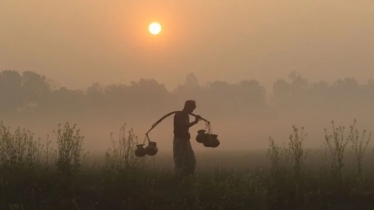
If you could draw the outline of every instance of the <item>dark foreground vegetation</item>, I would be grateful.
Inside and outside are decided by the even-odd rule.
[[[325,143],[320,150],[321,157],[320,164],[313,164],[309,161],[310,151],[304,149],[302,144],[306,136],[303,130],[295,127],[287,143],[283,145],[276,144],[273,139],[269,138],[268,167],[254,169],[245,167],[226,167],[220,166],[198,170],[195,177],[188,177],[178,183],[174,182],[172,169],[162,169],[152,166],[146,158],[138,158],[133,155],[137,139],[132,130],[121,128],[119,138],[113,141],[113,147],[106,152],[104,165],[95,167],[85,163],[84,139],[78,128],[67,123],[63,126],[59,125],[51,141],[56,141],[57,149],[53,149],[50,142],[43,144],[28,131],[20,128],[14,130],[0,123],[0,209],[171,209],[374,209],[374,174],[368,168],[366,163],[373,157],[372,150],[368,144],[371,138],[366,132],[356,130],[354,125],[344,131],[344,127],[334,127],[330,130],[326,130]],[[349,166],[345,165],[347,150],[351,151],[352,160]]]

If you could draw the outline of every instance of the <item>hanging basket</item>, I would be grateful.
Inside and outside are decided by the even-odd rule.
[[[135,155],[138,157],[144,157],[147,153],[146,154],[146,150],[143,146],[145,145],[143,144],[139,144],[138,146],[137,144],[137,149],[135,151]]]
[[[158,151],[158,150],[156,142],[149,142],[149,145],[145,148],[147,155],[152,156],[156,155]]]
[[[198,135],[196,137],[196,141],[199,143],[203,143],[209,139],[209,134],[205,133],[207,131],[203,130],[199,130],[198,133]]]

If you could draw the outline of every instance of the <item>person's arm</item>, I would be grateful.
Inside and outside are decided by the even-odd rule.
[[[198,123],[199,122],[195,120],[195,121],[192,122],[188,124],[188,127],[192,127],[194,125]]]
[[[196,124],[197,124],[200,119],[200,116],[198,116],[194,119],[196,120],[190,123],[188,123],[184,120],[185,119],[181,117],[183,116],[177,113],[176,115],[175,113],[174,119],[174,123],[179,127],[188,127],[188,128]]]
[[[194,121],[190,123],[189,122],[189,127],[190,127],[198,123],[199,120],[201,120],[201,118],[198,114],[195,118],[195,121]]]

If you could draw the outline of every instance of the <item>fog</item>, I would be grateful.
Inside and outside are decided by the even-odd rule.
[[[0,2],[0,115],[5,125],[13,127],[20,126],[30,130],[45,143],[48,136],[53,142],[58,123],[75,123],[85,137],[85,148],[90,151],[104,151],[111,146],[110,132],[117,138],[120,127],[126,122],[128,129],[133,128],[141,143],[153,123],[169,112],[182,109],[185,100],[193,99],[197,101],[196,113],[210,120],[213,130],[221,141],[221,145],[213,151],[267,149],[269,136],[280,142],[287,141],[293,126],[304,127],[308,136],[304,143],[308,147],[319,147],[324,141],[324,127],[331,133],[331,121],[348,128],[357,118],[357,129],[374,130],[374,118],[370,115],[374,102],[373,62],[374,46],[374,4],[370,1],[321,1],[269,0],[259,1],[245,0],[219,1],[205,0],[196,2],[163,0],[155,1],[82,0],[74,2],[38,0],[30,1],[5,1]],[[157,142],[161,152],[171,152],[172,132],[172,117],[168,117],[150,133],[151,139]],[[204,121],[190,129],[194,150],[208,151],[194,140],[197,130],[205,128]],[[153,21],[159,21],[163,28],[162,32],[156,36],[150,35],[146,28]]]
[[[370,80],[364,84],[359,84],[355,78],[346,78],[338,79],[331,84],[323,81],[315,82],[309,82],[307,78],[296,72],[291,72],[286,78],[280,78],[273,83],[273,92],[266,91],[265,87],[257,80],[243,80],[238,83],[230,83],[223,81],[215,81],[204,84],[200,83],[195,74],[191,73],[185,76],[185,81],[172,91],[168,91],[165,86],[154,80],[143,79],[129,84],[119,84],[103,85],[96,83],[82,90],[65,87],[54,87],[45,76],[32,72],[20,72],[7,70],[0,73],[1,119],[6,126],[10,126],[13,130],[18,126],[28,129],[35,134],[35,138],[41,137],[41,143],[46,144],[47,140],[56,142],[56,135],[53,131],[58,129],[58,124],[63,125],[67,122],[75,124],[85,138],[85,150],[94,153],[107,151],[112,146],[112,140],[118,141],[120,128],[125,122],[127,130],[133,129],[138,138],[138,143],[143,143],[145,134],[158,119],[170,112],[182,109],[185,101],[193,98],[197,103],[197,109],[193,112],[211,121],[212,133],[217,134],[221,144],[217,149],[207,148],[195,141],[197,130],[206,128],[203,120],[190,129],[192,145],[197,152],[248,151],[262,149],[267,149],[270,136],[278,143],[286,142],[293,131],[292,125],[300,128],[304,127],[304,133],[308,134],[303,143],[305,147],[317,149],[323,144],[325,136],[324,129],[332,134],[332,125],[330,121],[335,120],[335,126],[345,126],[347,136],[349,127],[356,118],[356,127],[361,132],[365,129],[370,133],[374,128],[374,120],[370,113],[374,104],[374,81]],[[171,116],[157,125],[149,134],[151,140],[157,142],[161,154],[170,154],[172,149],[173,127],[173,117]]]
[[[372,75],[374,64],[372,60],[374,44],[373,2],[368,0],[351,1],[347,0],[315,1],[304,1],[286,0],[281,2],[273,0],[254,1],[250,0],[217,1],[205,0],[195,2],[163,0],[157,1],[112,0],[103,2],[95,0],[74,2],[40,0],[28,1],[12,1],[6,0],[0,2],[0,70],[33,71],[54,79],[58,83],[69,87],[82,89],[97,81],[102,84],[127,83],[144,78],[157,80],[171,90],[183,82],[186,74],[193,71],[203,84],[218,80],[236,83],[243,79],[254,79],[260,81],[266,88],[271,90],[273,82],[288,75],[292,71],[299,72],[311,81],[326,81],[331,83],[340,78],[351,77],[364,84]],[[146,29],[150,21],[159,21],[164,29],[159,36],[151,36]]]

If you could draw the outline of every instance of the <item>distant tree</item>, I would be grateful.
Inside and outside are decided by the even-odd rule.
[[[43,112],[46,107],[47,109],[49,99],[52,92],[50,86],[45,77],[38,74],[30,71],[26,71],[21,74],[15,71],[5,70],[0,73],[0,112],[15,113],[22,112],[23,114],[30,113]]]
[[[203,91],[199,84],[198,80],[195,74],[193,73],[189,73],[186,77],[185,82],[177,87],[176,90],[173,91],[173,97],[174,97],[179,101],[177,102],[181,103],[188,99],[193,99],[198,100],[202,97],[203,93]]]
[[[258,81],[254,80],[244,80],[237,84],[230,84],[226,82],[222,81],[215,81],[208,84],[204,89],[204,95],[201,99],[204,101],[204,105],[210,107],[210,112],[218,113],[222,114],[223,113],[230,116],[239,115],[246,113],[255,112],[260,108],[264,108],[266,104],[266,91],[264,87],[260,85]]]
[[[106,102],[105,100],[105,96],[104,89],[105,89],[102,85],[98,83],[95,83],[86,89],[85,94],[86,99],[85,102],[87,108],[90,109],[95,109],[102,108]]]
[[[52,92],[50,86],[45,77],[33,72],[29,71],[25,71],[22,76],[22,92],[23,104],[27,110],[27,108],[39,107],[44,109],[45,107],[44,103],[47,103],[49,97]]]
[[[220,113],[224,110],[226,110],[230,111],[229,106],[231,104],[233,104],[232,91],[232,86],[226,82],[220,81],[213,81],[215,82],[208,83],[208,84],[205,89],[206,89],[204,99],[205,97],[206,102],[212,110],[212,111]]]
[[[345,78],[344,80],[340,79],[333,83],[331,87],[331,93],[334,97],[335,105],[336,108],[344,109],[351,108],[354,106],[358,105],[360,102],[366,100],[362,97],[364,96],[365,97],[362,91],[363,90],[356,80],[352,78]]]
[[[105,99],[108,103],[110,107],[118,110],[124,107],[126,102],[129,100],[129,97],[127,96],[129,91],[129,86],[123,84],[119,84],[117,85],[109,85],[104,88]]]
[[[186,77],[186,78],[185,82],[184,87],[190,89],[196,89],[200,87],[198,81],[198,80],[195,74],[193,73],[189,73]]]
[[[334,93],[340,96],[354,95],[358,93],[356,92],[359,91],[360,86],[357,81],[353,78],[345,78],[344,80],[340,79],[333,83],[331,87],[333,89]]]
[[[18,72],[10,70],[5,70],[0,73],[0,113],[13,113],[17,111],[17,109],[22,108],[23,106],[22,80],[22,77]]]
[[[146,79],[142,79],[137,82],[132,81],[130,86],[129,89],[129,94],[138,100],[143,101],[153,101],[157,102],[158,100],[163,99],[168,96],[168,91],[164,85],[160,84],[155,80],[151,79],[150,80]]]
[[[261,86],[259,82],[255,80],[249,80],[251,81],[246,80],[245,81],[241,81],[238,85],[240,98],[241,97],[243,97],[245,102],[244,103],[249,105],[252,104],[259,104],[264,105],[266,102],[266,91],[265,87]]]
[[[288,82],[282,79],[277,80],[273,85],[273,94],[274,100],[277,106],[288,109],[296,109],[302,107],[307,99],[308,96],[306,94],[308,87],[309,89],[309,84],[307,80],[295,72],[291,72],[289,75],[290,82]]]
[[[299,90],[305,88],[309,87],[308,86],[308,81],[299,74],[296,72],[294,71],[289,74],[289,79],[291,80],[291,84],[294,88]]]
[[[308,106],[308,108],[320,109],[329,109],[334,107],[335,102],[333,97],[334,97],[331,93],[331,85],[330,85],[326,82],[321,81],[314,83],[310,84],[310,87],[306,90],[305,91],[306,96],[304,106]]]
[[[63,114],[69,114],[81,112],[85,110],[87,106],[84,102],[84,91],[80,90],[72,90],[68,89],[65,87],[61,87],[60,89],[54,90],[49,98],[48,108],[48,113]]]
[[[168,107],[170,107],[169,97],[170,93],[163,84],[159,84],[156,80],[150,79],[151,80],[146,79],[142,79],[137,82],[133,81],[129,87],[126,92],[125,99],[125,105],[124,109],[127,113],[132,112],[141,113],[143,114],[156,112],[159,110],[164,110]]]
[[[292,103],[290,103],[293,99],[294,95],[293,97],[292,85],[288,82],[282,79],[278,79],[273,85],[273,95],[276,105],[283,108],[288,106]]]

